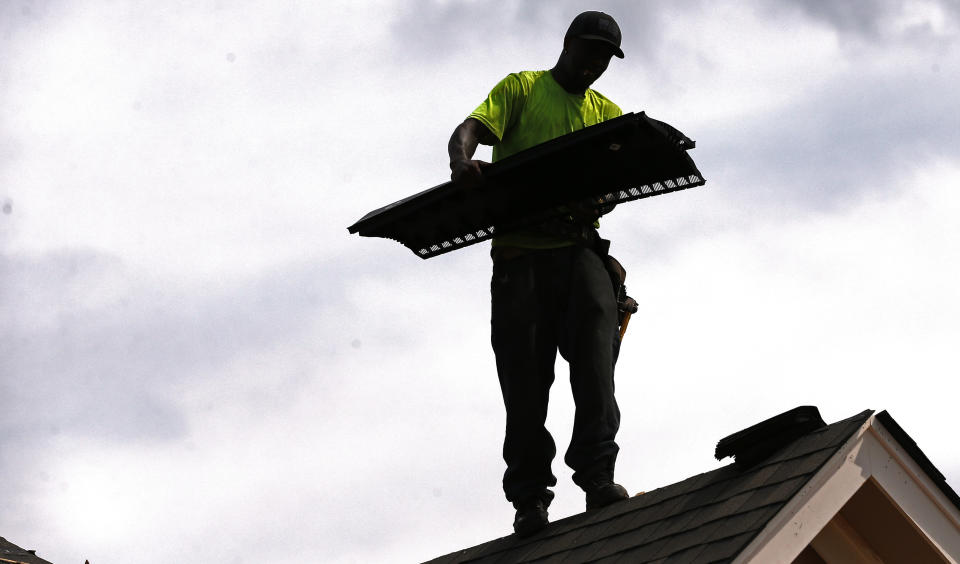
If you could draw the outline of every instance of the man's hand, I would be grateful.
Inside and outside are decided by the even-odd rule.
[[[497,141],[496,137],[482,124],[474,118],[468,118],[455,129],[448,144],[448,152],[450,160],[451,180],[455,183],[478,188],[483,182],[483,169],[491,164],[472,158],[479,143],[491,144]]]
[[[483,184],[483,169],[491,164],[484,161],[468,159],[458,159],[451,162],[451,179],[454,183],[473,188],[478,187]]]

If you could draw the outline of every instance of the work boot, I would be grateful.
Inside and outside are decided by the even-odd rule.
[[[513,526],[516,534],[521,537],[528,537],[545,528],[548,523],[548,518],[547,505],[540,499],[536,497],[532,497],[513,503],[517,510]]]
[[[629,494],[624,487],[609,480],[592,483],[585,489],[586,493],[586,507],[587,511],[599,509],[621,500],[629,498]]]

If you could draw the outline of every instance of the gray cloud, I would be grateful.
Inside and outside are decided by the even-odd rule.
[[[624,49],[628,56],[645,60],[656,56],[663,28],[662,21],[674,7],[661,5],[641,6],[627,0],[605,2],[597,6],[585,6],[578,0],[564,0],[546,3],[518,1],[499,3],[494,11],[489,4],[474,2],[438,2],[434,0],[418,0],[409,3],[393,24],[394,40],[398,49],[394,54],[401,60],[427,60],[437,63],[445,59],[466,55],[477,62],[485,62],[485,55],[500,42],[511,41],[536,50],[545,45],[555,48],[554,56],[559,55],[564,32],[574,16],[586,9],[596,9],[608,12],[615,17],[624,33]],[[551,66],[554,60],[543,60],[543,68]],[[698,3],[688,2],[681,5]]]
[[[946,92],[954,88],[949,79],[920,65],[911,69],[891,69],[890,73],[855,75],[826,85],[816,93],[774,113],[752,116],[737,123],[724,123],[721,129],[708,129],[700,132],[701,148],[695,154],[709,179],[709,170],[729,171],[730,197],[749,199],[757,204],[798,206],[819,209],[842,206],[858,199],[867,191],[877,194],[888,193],[903,175],[938,158],[960,159],[960,151],[952,141],[960,124],[960,106]]]
[[[0,418],[5,436],[35,436],[38,420],[47,432],[69,432],[121,439],[164,439],[183,435],[185,431],[175,399],[166,391],[197,375],[208,378],[222,377],[215,370],[232,359],[268,349],[302,334],[315,319],[329,315],[337,303],[343,303],[345,283],[333,270],[314,265],[297,265],[253,279],[225,280],[221,287],[167,287],[139,279],[116,259],[90,251],[64,251],[33,258],[5,256],[0,264],[0,276],[6,281],[0,304],[6,313],[0,329],[6,348],[0,369],[11,405]],[[346,343],[318,340],[313,355],[334,355]],[[264,386],[280,386],[284,374],[267,370],[263,375]],[[103,292],[98,288],[110,288],[101,303],[84,303],[83,298]]]
[[[174,390],[190,390],[186,384],[214,381],[226,386],[249,386],[250,402],[268,410],[282,408],[312,376],[318,361],[350,347],[349,335],[337,335],[338,327],[328,326],[298,366],[265,367],[256,384],[224,381],[222,367],[233,359],[249,357],[303,334],[318,317],[343,318],[334,304],[343,304],[345,283],[333,271],[349,272],[350,268],[332,269],[301,264],[257,278],[224,281],[223,286],[199,288],[169,287],[141,279],[110,255],[80,250],[50,253],[37,257],[0,255],[0,310],[5,311],[0,323],[0,376],[4,408],[0,415],[0,469],[5,475],[26,470],[14,463],[25,450],[43,449],[58,437],[89,437],[117,441],[165,441],[184,437],[188,431],[182,401]]]
[[[829,26],[841,34],[841,39],[856,38],[874,44],[887,43],[891,41],[928,42],[933,39],[934,31],[929,22],[916,22],[901,29],[894,25],[894,21],[907,15],[911,2],[904,0],[853,0],[842,2],[820,2],[816,0],[795,0],[788,2],[773,0],[762,0],[761,5],[772,17],[777,18],[799,11],[805,18]],[[944,17],[954,23],[960,20],[960,5],[950,0],[942,0],[934,4],[941,10]]]
[[[15,34],[20,33],[44,21],[52,13],[59,2],[49,2],[39,3],[26,0],[12,1],[0,3],[0,40],[9,41]],[[10,54],[2,53],[0,58],[5,58]]]
[[[182,442],[195,433],[187,420],[198,413],[218,413],[221,403],[254,419],[287,409],[304,387],[318,382],[332,401],[344,394],[344,381],[336,374],[317,372],[322,365],[349,350],[356,335],[343,324],[353,306],[346,293],[355,269],[370,270],[370,264],[334,257],[324,263],[291,264],[256,277],[230,279],[200,287],[181,284],[165,284],[107,254],[90,250],[66,250],[34,256],[0,253],[0,365],[0,480],[8,490],[7,507],[20,516],[18,526],[44,531],[40,515],[27,509],[41,496],[58,487],[49,474],[37,470],[46,461],[56,461],[65,450],[87,443],[114,444],[116,448]],[[261,365],[255,359],[279,346],[302,342],[302,349],[279,364]],[[338,412],[325,405],[317,405],[321,420]],[[239,376],[227,366],[245,365]],[[380,264],[381,272],[389,271],[389,265]]]
[[[792,4],[810,18],[830,25],[842,32],[849,32],[865,36],[872,39],[879,39],[883,30],[883,22],[897,13],[904,3],[899,0],[859,0],[835,3],[831,2],[818,2],[814,0],[796,0],[792,3],[774,2],[781,6]]]

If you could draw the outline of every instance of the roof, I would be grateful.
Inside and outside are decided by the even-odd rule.
[[[4,538],[0,536],[0,563],[7,564],[51,564],[50,562],[37,556],[33,550],[26,550],[10,542]]]
[[[874,411],[868,410],[854,416],[806,433],[767,458],[747,468],[732,464],[632,498],[597,511],[579,514],[551,523],[544,531],[526,539],[511,535],[435,559],[433,563],[581,562],[585,561],[647,563],[728,562],[738,555],[870,417]]]

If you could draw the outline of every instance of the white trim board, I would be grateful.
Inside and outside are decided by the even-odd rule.
[[[951,564],[960,564],[960,512],[873,415],[858,430],[824,465],[808,482],[767,524],[734,560],[734,564],[761,563],[791,563],[843,507],[865,482],[872,478],[890,498]]]

